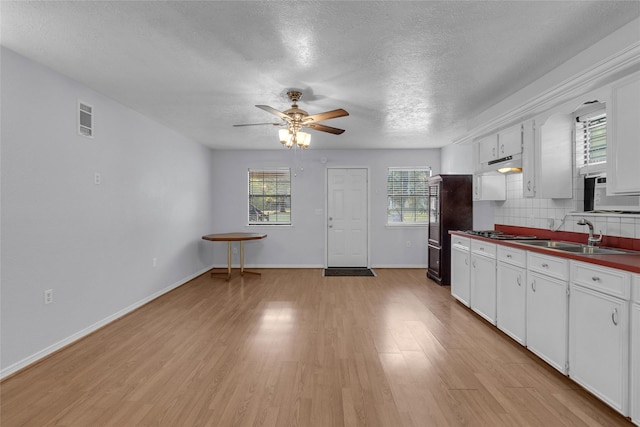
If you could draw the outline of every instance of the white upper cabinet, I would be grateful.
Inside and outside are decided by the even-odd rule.
[[[473,176],[473,192],[472,196],[474,201],[501,201],[506,200],[506,179],[505,175],[499,174],[477,174]]]
[[[519,124],[504,129],[497,133],[489,135],[478,140],[478,160],[481,167],[491,161],[522,153],[522,126]]]
[[[499,158],[498,153],[498,138],[497,134],[493,134],[478,140],[478,160],[480,164],[485,164],[491,161]]]
[[[638,167],[640,159],[640,71],[612,86],[612,104],[609,120],[610,126],[608,133],[610,137],[607,142],[607,193],[614,194],[640,194],[640,167]]]
[[[522,152],[522,126],[520,124],[501,130],[498,134],[498,146],[497,150],[498,154],[497,158],[502,158],[519,154]]]
[[[572,114],[558,113],[550,116],[544,120],[537,121],[538,125],[535,131],[536,166],[536,182],[535,197],[550,199],[557,198],[573,198],[573,152],[574,148],[572,135],[573,127]]]

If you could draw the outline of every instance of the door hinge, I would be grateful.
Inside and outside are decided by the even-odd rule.
[[[568,286],[566,290],[566,295],[569,296],[570,296],[570,289]]]
[[[569,371],[570,365],[568,361],[565,364],[565,371],[568,375],[569,373]]]

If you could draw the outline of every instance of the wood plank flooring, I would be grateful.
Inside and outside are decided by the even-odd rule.
[[[450,297],[450,287],[440,287],[426,278],[424,269],[376,269],[377,277],[322,277],[320,269],[264,269],[261,276],[234,276],[230,282],[205,274],[1,383],[0,425],[7,426],[323,426],[621,426],[632,424]]]

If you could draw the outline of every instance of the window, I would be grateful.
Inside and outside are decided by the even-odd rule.
[[[606,112],[600,103],[596,103],[599,107],[593,111],[576,116],[575,136],[576,142],[576,166],[583,173],[602,170],[606,162],[607,140],[606,134],[607,134],[606,123],[607,124]]]
[[[428,221],[428,185],[427,180],[430,173],[430,168],[426,167],[422,168],[389,168],[387,182],[387,224],[426,224]]]
[[[290,169],[260,170],[253,170],[249,169],[248,174],[249,187],[248,212],[249,224],[272,225],[272,224],[291,225],[291,178]]]

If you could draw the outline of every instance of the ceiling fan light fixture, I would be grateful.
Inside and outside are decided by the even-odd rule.
[[[306,149],[310,146],[310,140],[311,136],[309,133],[301,132],[297,132],[296,137],[296,143],[298,147]]]
[[[280,143],[284,146],[288,148],[296,147],[306,149],[310,146],[311,134],[299,131],[304,128],[310,128],[316,131],[326,132],[337,135],[344,133],[344,130],[321,124],[319,122],[339,117],[349,116],[349,113],[343,109],[337,109],[316,114],[310,115],[305,111],[299,108],[297,104],[302,94],[299,90],[290,90],[286,93],[292,102],[291,108],[282,112],[266,105],[255,105],[259,108],[280,118],[283,121],[279,123],[263,123],[245,124],[233,125],[237,126],[271,125],[287,127],[279,130],[278,136]]]
[[[280,129],[279,132],[279,137],[281,144],[285,145],[285,147],[287,143],[291,141],[291,135],[288,129]]]
[[[284,146],[289,149],[293,147],[295,143],[296,138],[294,134],[290,133],[289,134],[289,135],[285,142],[284,141]]]

